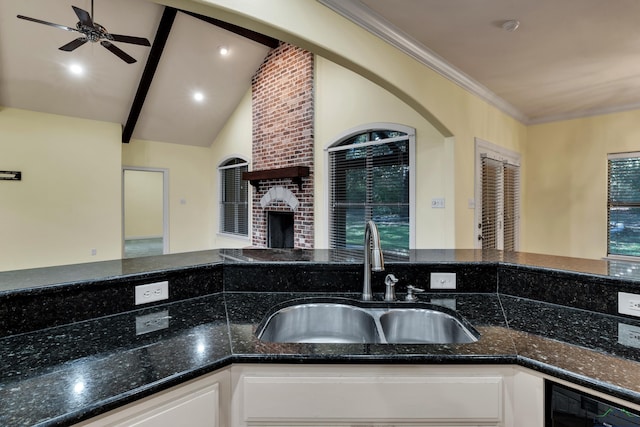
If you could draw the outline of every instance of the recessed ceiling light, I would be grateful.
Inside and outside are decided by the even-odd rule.
[[[225,56],[229,54],[229,48],[225,46],[220,46],[218,49],[220,55]]]
[[[198,102],[202,102],[204,99],[204,94],[201,92],[195,92],[193,95],[193,99]]]
[[[513,32],[517,30],[520,25],[520,21],[513,19],[509,20],[507,20],[503,22],[501,26],[503,30],[510,32]]]
[[[77,64],[71,64],[68,68],[70,73],[78,76],[83,74],[84,73],[84,69],[81,65]]]

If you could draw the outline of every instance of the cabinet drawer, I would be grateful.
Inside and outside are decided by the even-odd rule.
[[[347,421],[435,421],[439,420],[468,422],[472,421],[499,423],[503,417],[503,377],[399,377],[383,376],[361,377],[336,376],[318,377],[312,376],[285,377],[249,376],[242,377],[242,418],[245,423],[261,422],[338,420]]]

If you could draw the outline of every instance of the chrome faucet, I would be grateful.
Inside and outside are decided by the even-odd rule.
[[[362,297],[363,302],[372,300],[371,275],[371,271],[384,271],[384,261],[380,243],[379,233],[376,224],[370,219],[365,226],[364,249],[364,279]]]

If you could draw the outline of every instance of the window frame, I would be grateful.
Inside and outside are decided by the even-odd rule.
[[[352,128],[345,131],[333,138],[331,142],[325,146],[324,150],[325,154],[324,161],[325,165],[324,184],[324,204],[327,217],[324,235],[327,247],[331,248],[331,208],[330,204],[331,180],[331,176],[330,153],[331,149],[339,146],[347,140],[357,135],[369,132],[382,131],[401,132],[407,134],[401,138],[407,138],[409,151],[409,250],[415,249],[416,241],[416,202],[415,198],[416,190],[416,133],[415,128],[400,124],[384,122],[377,122],[363,125]],[[394,138],[390,138],[388,142],[392,142]],[[364,147],[367,143],[362,144]]]
[[[612,206],[610,195],[611,181],[610,164],[611,160],[622,159],[640,158],[640,151],[633,151],[629,152],[611,153],[607,154],[607,194],[606,198],[607,202],[606,209],[606,248],[605,252],[606,254],[605,259],[637,261],[640,259],[640,251],[637,255],[621,254],[613,254],[609,252],[610,248],[610,238],[611,232],[610,221],[610,210]],[[615,203],[616,208],[617,207],[640,207],[640,196],[637,203]]]
[[[218,192],[218,212],[219,216],[218,225],[218,234],[241,239],[249,239],[251,235],[251,191],[247,182],[245,184],[247,193],[246,196],[246,206],[247,212],[246,217],[247,221],[246,228],[247,232],[246,234],[227,231],[224,228],[225,221],[226,219],[224,210],[225,178],[223,171],[234,169],[247,168],[243,171],[249,171],[249,161],[242,156],[228,156],[219,163],[217,168],[219,181]],[[239,160],[239,162],[234,164],[228,164],[235,160]],[[240,170],[240,181],[241,179],[242,170]],[[233,203],[237,205],[241,203],[235,202]]]

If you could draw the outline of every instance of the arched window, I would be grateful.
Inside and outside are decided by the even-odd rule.
[[[220,232],[244,236],[248,236],[248,182],[242,180],[242,173],[248,171],[248,162],[240,158],[231,158],[224,162],[218,167],[220,175]]]
[[[408,252],[412,244],[411,234],[412,230],[411,205],[413,191],[411,187],[411,169],[414,139],[414,130],[402,126],[402,130],[383,128],[355,132],[340,140],[328,148],[329,164],[329,247],[339,249],[355,249],[362,250],[363,245],[365,222],[371,219],[375,221],[379,229],[383,250],[403,253]]]

